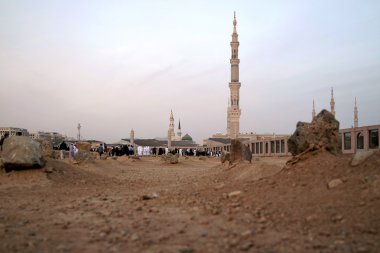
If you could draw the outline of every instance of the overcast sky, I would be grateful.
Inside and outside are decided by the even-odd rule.
[[[230,66],[230,45],[234,10],[237,15],[237,31],[239,35],[240,80],[241,132],[292,134],[298,121],[310,121],[313,98],[318,112],[324,108],[329,109],[330,88],[334,86],[337,118],[344,129],[353,126],[354,97],[358,99],[359,125],[380,124],[380,1],[376,0],[262,1],[163,1],[158,0],[144,1],[82,1],[74,0],[18,1],[0,0],[0,125],[26,128],[30,131],[55,131],[76,138],[78,122],[82,124],[82,137],[113,142],[129,136],[132,127],[137,138],[163,137],[167,135],[171,108],[177,124],[180,117],[183,134],[188,133],[198,142],[214,133],[226,131],[226,110],[229,96]]]

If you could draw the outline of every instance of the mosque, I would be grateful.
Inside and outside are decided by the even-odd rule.
[[[131,130],[129,139],[122,139],[122,142],[120,144],[130,145],[134,146],[136,151],[140,147],[144,147],[145,149],[152,150],[153,148],[160,149],[168,149],[172,150],[175,149],[179,150],[180,149],[185,150],[190,149],[194,150],[195,149],[200,149],[201,147],[193,141],[192,137],[188,134],[185,134],[182,138],[182,133],[180,119],[178,125],[177,133],[175,133],[175,126],[173,112],[171,111],[170,113],[168,134],[167,138],[161,138],[145,139],[135,138],[135,133],[133,129]]]

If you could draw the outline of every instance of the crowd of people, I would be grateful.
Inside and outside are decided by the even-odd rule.
[[[100,156],[104,155],[109,156],[134,156],[132,155],[145,156],[158,155],[177,154],[180,156],[212,156],[217,157],[221,156],[221,151],[206,151],[202,149],[196,148],[177,148],[169,149],[165,147],[135,146],[137,150],[134,150],[134,145],[108,145],[105,143],[101,143],[99,146],[91,148],[90,152],[97,152]],[[61,150],[61,158],[63,159],[64,155],[64,151],[69,151],[68,155],[73,158],[77,155],[78,149],[75,142],[67,142],[63,141],[53,149]],[[1,139],[0,144],[2,144],[3,139]]]

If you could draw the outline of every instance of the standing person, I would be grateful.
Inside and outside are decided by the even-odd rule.
[[[3,148],[3,144],[5,140],[5,139],[9,137],[9,133],[5,133],[3,137],[1,137],[0,142],[0,149],[2,152]]]
[[[77,154],[79,150],[78,149],[74,143],[73,148],[73,156],[74,158]]]
[[[104,153],[104,149],[103,144],[99,144],[101,145],[97,148],[97,152],[98,152],[100,156]]]

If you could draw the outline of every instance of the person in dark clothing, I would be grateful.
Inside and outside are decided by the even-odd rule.
[[[64,141],[60,144],[59,149],[60,150],[69,150],[69,146],[67,145],[65,141]]]
[[[0,140],[0,149],[2,152],[3,148],[3,144],[5,139],[9,137],[9,133],[5,133],[4,135]]]

